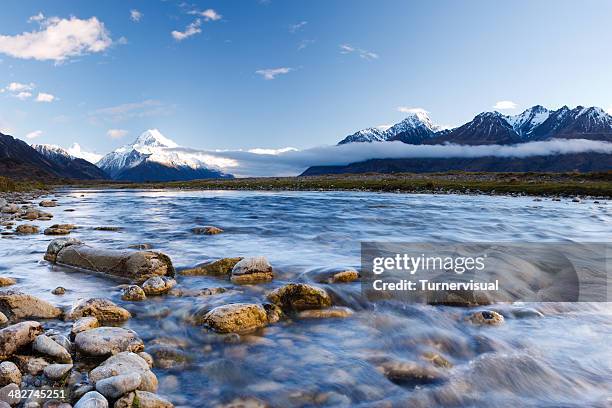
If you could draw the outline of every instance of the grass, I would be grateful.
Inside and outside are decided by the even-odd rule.
[[[37,181],[16,181],[6,177],[0,176],[0,192],[13,192],[26,191],[39,190],[49,188],[43,182]]]
[[[128,189],[136,188],[151,189],[234,190],[267,190],[276,191],[295,190],[299,191],[342,190],[418,193],[464,193],[517,194],[555,196],[583,196],[612,197],[612,171],[596,173],[487,173],[483,172],[411,173],[380,174],[376,173],[331,175],[300,177],[273,177],[226,179],[215,179],[169,182],[130,183],[122,182],[79,182],[70,185],[77,187],[86,187]]]

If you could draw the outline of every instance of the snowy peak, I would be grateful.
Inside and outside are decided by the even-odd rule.
[[[58,146],[49,144],[32,144],[31,147],[35,149],[40,154],[47,158],[60,157],[64,157],[70,159],[75,159],[69,152],[62,148]]]
[[[162,133],[157,129],[149,129],[141,134],[136,140],[132,146],[151,147],[161,147],[174,148],[178,147],[178,144],[162,135]]]
[[[378,128],[366,128],[346,137],[346,138],[339,142],[339,144],[355,143],[360,142],[381,142],[386,140],[385,131]]]

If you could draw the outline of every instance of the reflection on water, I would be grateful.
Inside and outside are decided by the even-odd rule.
[[[447,242],[480,241],[559,241],[600,242],[610,240],[611,222],[609,207],[592,203],[534,202],[529,198],[376,194],[372,193],[111,191],[69,190],[60,195],[61,206],[52,209],[54,220],[40,225],[69,221],[81,227],[71,235],[93,245],[118,249],[145,242],[171,256],[176,267],[187,267],[219,257],[266,255],[274,267],[278,278],[270,284],[236,288],[220,295],[195,297],[159,297],[140,303],[122,302],[117,281],[49,265],[41,259],[50,238],[40,235],[0,240],[0,274],[18,278],[18,288],[66,307],[80,297],[106,296],[130,310],[135,317],[125,324],[144,338],[148,351],[163,344],[182,353],[178,366],[154,369],[160,380],[160,391],[178,406],[210,406],[239,397],[256,397],[274,407],[355,406],[500,406],[608,406],[612,392],[612,308],[607,304],[520,304],[495,306],[507,319],[501,327],[480,327],[465,323],[466,309],[404,304],[390,301],[371,303],[361,296],[359,284],[325,285],[338,305],[349,306],[357,312],[347,319],[309,320],[286,320],[247,336],[213,334],[185,322],[196,309],[237,301],[261,301],[266,291],[288,281],[309,281],[322,270],[360,267],[360,241]],[[229,281],[214,277],[178,277],[179,288],[192,289],[233,286]],[[216,236],[193,235],[191,227],[212,224],[226,231]],[[122,232],[94,231],[95,226],[123,226]],[[66,296],[56,297],[49,292],[58,285],[67,288]],[[64,329],[69,324],[53,323]]]

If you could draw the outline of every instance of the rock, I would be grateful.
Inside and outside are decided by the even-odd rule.
[[[181,350],[174,346],[159,344],[157,344],[146,348],[153,358],[153,363],[156,368],[171,369],[181,368],[185,367],[189,360],[187,355]]]
[[[32,376],[36,376],[40,375],[43,371],[49,364],[49,363],[42,358],[28,355],[13,355],[12,359],[19,367],[21,371],[25,374],[29,374]]]
[[[63,378],[72,370],[74,364],[51,364],[44,368],[43,372],[46,377],[54,381],[57,381]]]
[[[161,295],[166,293],[176,285],[176,281],[174,279],[158,276],[153,276],[145,281],[142,286],[143,291],[147,295]]]
[[[126,351],[137,352],[143,351],[144,347],[144,343],[134,331],[117,327],[101,327],[78,333],[75,338],[75,343],[77,351],[87,356],[96,357],[105,357]]]
[[[11,406],[15,406],[19,404],[21,400],[18,395],[16,398],[14,395],[19,393],[20,388],[17,384],[12,383],[0,388],[0,402],[4,402]]]
[[[136,244],[130,245],[127,247],[131,249],[144,250],[149,250],[153,248],[153,245],[148,243],[144,243],[140,244]]]
[[[347,270],[345,271],[337,272],[330,278],[329,283],[347,283],[352,282],[359,279],[360,276],[358,272],[354,270]]]
[[[204,226],[202,227],[196,227],[191,230],[194,234],[215,235],[223,232],[223,230],[217,227],[213,226]]]
[[[54,335],[49,335],[50,338],[61,346],[69,352],[72,348],[72,344],[68,338],[60,334],[52,334]]]
[[[26,224],[22,224],[18,226],[17,225],[15,232],[18,234],[24,234],[22,235],[29,234],[34,234],[39,233],[39,229],[37,226],[33,225]]]
[[[0,287],[10,286],[15,284],[16,283],[15,279],[7,277],[4,277],[0,276]]]
[[[279,306],[286,311],[299,311],[313,309],[320,309],[330,307],[332,303],[330,297],[324,289],[307,284],[301,283],[291,283],[278,288],[267,294],[267,298],[273,303]]]
[[[452,368],[453,366],[446,358],[436,353],[428,352],[427,352],[422,355],[423,359],[429,361],[434,365],[438,367],[445,368]]]
[[[51,262],[56,262],[56,258],[58,253],[63,249],[71,245],[80,245],[83,243],[79,240],[74,238],[58,238],[50,242],[47,249],[44,259]]]
[[[44,404],[42,408],[72,408],[72,405],[69,404],[58,400],[47,400]],[[28,408],[25,405],[24,408]],[[35,403],[34,401],[31,402]],[[38,404],[37,407],[39,406]]]
[[[413,362],[387,361],[377,368],[383,372],[386,377],[391,381],[397,384],[414,386],[418,385],[438,383],[444,380],[445,376],[438,370],[432,367],[423,366]]]
[[[106,298],[92,298],[90,299],[82,299],[76,302],[66,317],[69,320],[74,320],[90,316],[96,317],[101,322],[119,322],[128,320],[131,316],[130,312]]]
[[[17,291],[9,290],[7,291],[0,291],[0,311],[10,318],[16,320],[31,318],[50,319],[59,317],[62,313],[62,311],[48,302],[33,296]]]
[[[44,200],[39,203],[39,205],[42,207],[56,207],[58,202],[49,200]]]
[[[156,394],[144,391],[135,391],[124,396],[115,403],[114,408],[132,408],[136,406],[140,408],[173,408],[174,406],[172,403]],[[250,408],[246,406],[243,408]]]
[[[52,294],[57,295],[64,295],[66,292],[65,288],[61,287],[56,287],[52,292]]]
[[[20,210],[19,206],[18,206],[15,204],[9,204],[5,206],[3,206],[1,211],[2,213],[13,214],[18,213]]]
[[[89,317],[84,317],[77,320],[73,325],[71,331],[71,338],[73,338],[79,333],[96,328],[100,326],[98,319],[94,316],[87,316]]]
[[[50,228],[72,230],[77,228],[76,225],[72,224],[55,224],[50,227]]]
[[[105,274],[143,281],[152,276],[174,276],[175,270],[169,257],[161,253],[150,251],[139,251],[98,249],[82,244],[73,244],[62,247],[56,254],[55,263]],[[50,253],[52,242],[46,253]],[[50,260],[53,255],[49,255],[46,259]]]
[[[262,305],[258,304],[236,303],[217,307],[208,312],[203,319],[203,323],[209,326],[212,330],[222,333],[242,333],[252,331],[265,326],[269,323],[266,311]]]
[[[305,319],[328,318],[345,318],[350,316],[354,313],[351,309],[344,307],[333,307],[326,309],[320,309],[304,310],[298,313],[298,317]]]
[[[5,314],[1,312],[0,313],[0,326],[1,326],[5,324],[9,321]]]
[[[141,353],[136,354],[148,363],[149,368],[153,368],[154,363],[153,358],[149,353],[145,352],[139,352]]]
[[[469,316],[469,320],[474,324],[483,325],[501,325],[504,321],[504,317],[497,312],[493,311],[479,311],[474,313]]]
[[[191,276],[205,275],[212,276],[226,276],[230,275],[235,265],[243,259],[242,257],[237,257],[233,258],[224,258],[205,264],[196,266],[195,268],[185,269],[178,272],[182,275]]]
[[[108,402],[104,396],[99,393],[95,391],[90,391],[83,396],[75,405],[74,408],[108,408],[109,406]]]
[[[138,389],[145,391],[156,392],[158,384],[156,376],[152,372],[147,362],[136,354],[131,352],[121,352],[109,358],[100,365],[91,371],[89,375],[90,381],[95,385],[102,380],[116,376],[136,373],[140,375],[140,382]]]
[[[141,383],[141,378],[140,374],[136,372],[131,372],[133,373],[113,376],[96,382],[96,390],[109,399],[116,399],[128,393],[137,389]]]
[[[231,274],[231,282],[238,284],[251,284],[261,282],[271,281],[274,276],[272,267],[265,257],[257,257],[253,258],[249,258],[243,259],[234,265]]]
[[[0,400],[0,408],[11,408],[11,406],[7,402]],[[26,405],[25,404],[24,408],[36,408],[34,407],[30,407]],[[36,406],[37,407],[39,407],[38,403]]]
[[[63,347],[44,334],[40,334],[34,341],[32,345],[33,350],[39,353],[49,357],[53,360],[62,363],[72,363],[72,359],[70,353]]]
[[[240,397],[234,399],[227,403],[220,405],[219,404],[215,405],[215,408],[270,408],[270,406],[261,400],[257,398],[252,397],[248,397],[244,398]]]
[[[116,232],[123,230],[123,228],[122,227],[114,226],[101,226],[93,228],[95,230],[101,231]]]
[[[3,387],[11,383],[19,384],[21,383],[22,375],[17,365],[12,362],[8,361],[3,361],[5,362],[0,363],[0,387]]]
[[[44,235],[66,235],[70,234],[71,230],[67,229],[55,228],[49,227],[51,228],[46,228],[44,231]]]
[[[136,285],[132,285],[125,287],[122,291],[122,300],[129,301],[141,301],[146,299],[146,295],[144,290],[140,287]]]

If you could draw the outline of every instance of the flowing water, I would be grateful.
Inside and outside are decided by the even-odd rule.
[[[231,289],[220,295],[189,297],[164,296],[137,303],[121,301],[118,281],[56,266],[41,260],[51,238],[43,235],[15,237],[0,240],[0,274],[17,278],[17,288],[67,308],[78,298],[106,296],[131,311],[134,317],[124,324],[141,335],[148,349],[161,342],[183,351],[188,363],[175,367],[154,369],[160,381],[159,393],[169,398],[176,406],[207,407],[241,398],[256,398],[274,407],[393,407],[416,406],[557,407],[612,406],[612,306],[608,304],[517,304],[496,306],[507,318],[501,327],[477,326],[465,323],[466,308],[366,301],[361,295],[359,283],[325,285],[337,304],[352,308],[356,314],[344,319],[285,320],[250,335],[217,335],[188,322],[195,311],[231,302],[262,302],[267,291],[289,281],[311,281],[320,271],[360,267],[360,241],[457,242],[484,241],[533,242],[608,242],[612,235],[610,205],[565,200],[534,202],[532,198],[452,195],[410,195],[340,192],[295,192],[66,190],[57,194],[61,206],[49,209],[56,217],[39,225],[67,222],[80,226],[71,235],[93,246],[124,249],[133,244],[147,243],[170,256],[178,269],[223,257],[266,255],[276,271],[276,279],[270,284],[236,287],[226,279],[202,276],[178,276],[178,288],[191,289],[222,287]],[[423,367],[436,373],[435,380],[403,381],[385,376],[383,366]],[[212,236],[192,234],[191,227],[215,224],[226,232]],[[445,367],[436,367],[426,357],[437,354],[451,363]],[[95,226],[120,226],[121,232],[95,231]],[[64,296],[54,296],[49,292],[58,285],[68,289]],[[47,323],[67,331],[70,323]]]

